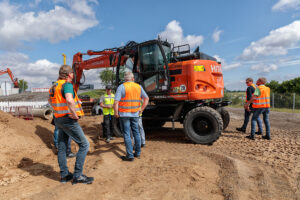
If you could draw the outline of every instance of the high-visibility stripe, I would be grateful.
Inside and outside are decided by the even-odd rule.
[[[123,85],[125,89],[125,97],[122,97],[119,102],[119,112],[126,113],[135,113],[139,111],[140,110],[141,100],[141,87],[139,84],[132,82],[124,82]]]
[[[112,106],[114,103],[114,99],[115,95],[111,93],[110,95],[106,94],[104,96],[104,100],[103,104],[107,106]],[[112,108],[103,108],[103,115],[114,115],[114,109]]]
[[[59,107],[69,106],[66,104],[68,103],[53,103],[52,106]],[[81,103],[79,103],[79,102],[75,102],[75,106]]]
[[[127,109],[136,109],[141,107],[139,106],[119,106],[120,108]]]
[[[66,114],[71,112],[68,110],[54,110],[55,113],[60,114]],[[82,111],[82,108],[76,108],[75,111]]]
[[[48,91],[50,92],[48,93],[53,92],[53,95],[50,96],[51,102],[51,104],[53,108],[55,117],[57,118],[65,116],[67,114],[71,114],[71,112],[69,110],[67,102],[65,98],[62,94],[63,87],[66,82],[66,80],[58,80],[52,88],[55,90],[51,91]],[[79,116],[83,116],[84,114],[81,104],[79,100],[76,92],[74,90],[74,96],[75,110],[77,115]]]
[[[141,102],[141,100],[120,100],[120,102]]]
[[[263,102],[259,103],[253,103],[254,105],[258,105],[269,104],[269,102]]]
[[[253,108],[270,108],[270,88],[263,85],[262,85],[258,86],[258,87],[260,91],[260,96],[256,97],[253,102]]]
[[[265,97],[259,98],[259,97],[255,99],[260,100],[266,100],[271,98],[269,97]]]

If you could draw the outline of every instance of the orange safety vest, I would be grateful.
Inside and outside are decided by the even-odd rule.
[[[67,115],[71,113],[68,108],[67,102],[65,98],[64,98],[62,94],[63,92],[63,86],[66,82],[66,80],[59,80],[54,83],[54,85],[50,88],[49,92],[49,96],[51,100],[51,104],[54,111],[54,114],[56,118],[59,118]],[[74,90],[75,98],[74,98],[76,114],[79,116],[83,116],[84,114],[81,104],[79,100],[76,92]]]
[[[141,99],[141,87],[139,84],[132,82],[127,82],[123,83],[125,90],[125,97],[121,98],[119,102],[119,112],[132,113],[134,113],[140,111]]]
[[[251,84],[251,85],[255,90],[256,88],[255,84]],[[246,93],[246,97],[245,102],[247,103],[248,102],[247,97],[247,90]],[[253,93],[252,94],[253,96]]]
[[[255,108],[270,108],[270,88],[264,85],[262,85],[258,86],[259,89],[261,94],[259,95],[261,96],[257,97],[254,99],[252,107]]]

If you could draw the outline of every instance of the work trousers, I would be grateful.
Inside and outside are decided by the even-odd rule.
[[[103,127],[104,125],[103,136],[104,136],[108,139],[110,139],[112,137],[113,133],[113,124],[115,119],[114,116],[110,115],[104,115],[103,118]]]
[[[254,111],[252,107],[250,111],[246,110],[245,109],[244,118],[244,122],[242,126],[242,129],[245,130],[246,130],[249,120],[251,113],[255,112]],[[259,117],[257,118],[258,132],[261,132],[262,134],[262,122],[260,118]]]
[[[270,109],[268,108],[257,108],[253,110],[255,111],[254,112],[251,120],[251,136],[254,137],[255,135],[256,122],[259,117],[260,114],[263,114],[263,120],[265,125],[266,131],[266,136],[270,138],[271,137],[270,134],[270,126],[269,117]]]
[[[77,178],[78,177],[82,175],[83,167],[87,153],[89,149],[89,143],[87,139],[84,134],[84,133],[77,120],[69,118],[70,117],[59,117],[61,118],[56,118],[55,121],[56,127],[57,125],[59,129],[58,140],[58,162],[59,164],[61,177],[65,177],[69,172],[67,165],[66,150],[67,152],[67,145],[69,137],[71,137],[74,142],[78,144],[79,148],[78,153],[77,151],[76,159],[73,176]]]
[[[132,131],[132,134],[134,139],[135,147],[135,153],[138,157],[141,153],[141,137],[139,131],[138,123],[139,117],[120,117],[120,127],[123,134],[125,145],[126,147],[127,157],[132,158],[134,157],[132,143],[130,135]]]

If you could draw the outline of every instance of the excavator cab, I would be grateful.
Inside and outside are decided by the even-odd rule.
[[[152,94],[158,94],[165,93],[169,91],[170,87],[169,73],[168,64],[170,60],[171,48],[169,43],[165,43],[158,40],[154,40],[143,43],[141,43],[138,48],[138,58],[140,66],[140,71],[141,83],[147,93]]]

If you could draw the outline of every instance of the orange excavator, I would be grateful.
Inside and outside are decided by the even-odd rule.
[[[16,78],[14,78],[14,76],[12,72],[8,67],[6,70],[0,70],[0,75],[6,74],[6,72],[9,76],[14,85],[14,88],[19,88],[19,86],[18,79]]]
[[[166,41],[162,41],[158,38],[157,40],[152,40],[140,43],[130,41],[124,46],[117,48],[105,49],[101,51],[94,51],[90,50],[85,53],[78,53],[73,56],[73,68],[75,76],[74,83],[74,87],[77,91],[80,84],[84,84],[85,78],[83,71],[98,68],[108,68],[112,69],[116,77],[112,82],[115,89],[124,82],[124,72],[131,71],[135,77],[135,81],[141,85],[149,96],[150,100],[149,104],[143,113],[143,121],[145,128],[150,127],[161,127],[168,121],[172,123],[174,129],[174,122],[179,122],[183,124],[185,133],[188,138],[195,143],[206,144],[211,144],[218,139],[223,129],[228,126],[230,119],[229,112],[224,108],[232,102],[222,100],[224,93],[224,87],[221,63],[214,58],[199,51],[199,47],[192,53],[188,44],[176,46]],[[116,123],[114,127],[116,136],[121,134]],[[93,56],[84,60],[82,56]]]

